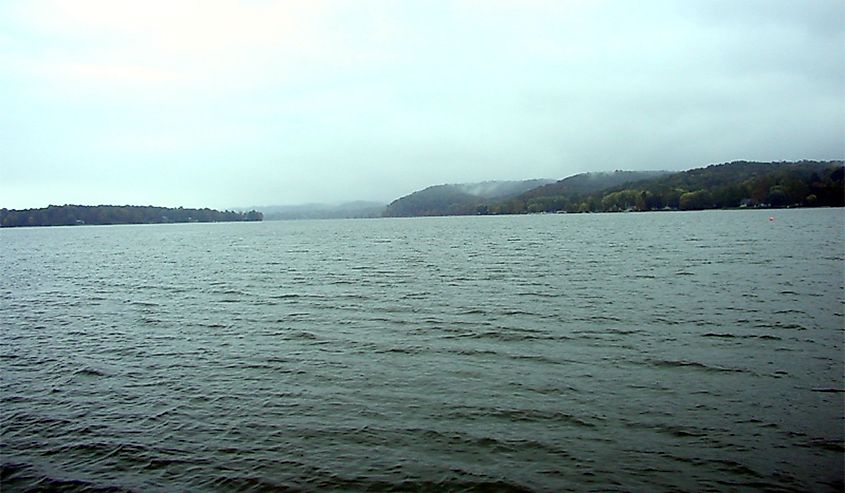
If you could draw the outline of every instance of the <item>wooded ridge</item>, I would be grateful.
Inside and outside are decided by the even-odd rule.
[[[114,206],[52,205],[47,208],[19,210],[0,209],[0,227],[35,226],[244,221],[262,221],[267,213],[267,219],[294,219],[514,214],[723,209],[729,208],[808,207],[845,207],[845,165],[843,161],[804,161],[795,162],[761,162],[737,161],[678,172],[660,171],[623,171],[582,173],[560,180],[489,181],[477,183],[435,185],[396,199],[385,207],[373,202],[355,202],[334,206],[321,205],[277,206],[242,212],[144,206]]]
[[[618,171],[606,173],[583,173],[506,197],[490,199],[468,193],[459,185],[441,185],[427,188],[396,200],[386,208],[385,216],[401,216],[514,214],[550,212],[601,212],[714,209],[729,208],[844,206],[845,202],[843,161],[756,162],[737,161],[679,172],[655,171]]]
[[[95,206],[73,205],[51,205],[45,208],[18,210],[0,209],[0,227],[39,226],[84,225],[133,224],[240,221],[262,221],[263,214],[254,210],[247,212],[221,211],[209,209],[171,208],[147,206],[121,206],[101,205]]]

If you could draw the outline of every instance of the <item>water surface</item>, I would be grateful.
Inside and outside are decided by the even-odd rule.
[[[48,489],[129,491],[408,490],[529,491],[837,491],[843,488],[843,304],[845,300],[845,244],[842,209],[518,216],[5,229],[0,232],[0,383],[2,490],[9,491]]]

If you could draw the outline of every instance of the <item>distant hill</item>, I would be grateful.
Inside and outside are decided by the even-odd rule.
[[[0,209],[0,227],[35,226],[131,224],[202,222],[256,221],[263,220],[263,214],[254,210],[247,212],[219,211],[206,208],[202,209],[171,208],[148,206],[118,206],[102,205],[94,206],[74,205],[50,206],[45,208],[18,210]]]
[[[328,219],[381,217],[385,208],[385,203],[365,201],[355,201],[337,205],[323,204],[309,204],[286,206],[273,206],[253,207],[263,213],[265,219],[270,220]]]
[[[553,212],[566,209],[568,203],[593,193],[627,183],[655,179],[672,173],[667,171],[628,171],[618,170],[613,172],[594,172],[577,174],[558,181],[534,188],[523,193],[506,203],[493,203],[488,209],[489,213]]]
[[[672,173],[668,171],[628,171],[619,170],[612,172],[593,172],[577,174],[558,181],[535,188],[524,193],[520,196],[528,199],[542,197],[551,197],[565,195],[571,196],[588,194],[605,189],[627,183],[653,179],[661,177]]]
[[[548,180],[531,180],[520,182],[488,182],[432,186],[395,200],[386,209],[385,216],[418,216],[484,214],[512,214],[550,212],[594,212],[710,209],[715,208],[844,206],[845,202],[843,161],[760,162],[736,161],[678,172],[660,171],[621,171],[578,174],[555,182]]]
[[[650,175],[631,172],[617,172],[597,176],[593,174],[577,175],[547,186],[529,191],[511,200],[490,204],[487,213],[576,212],[641,211],[671,209],[683,210],[750,207],[784,207],[843,206],[845,195],[843,188],[843,161],[757,162],[737,161],[674,173],[654,172]]]
[[[600,198],[602,210],[622,210],[626,209],[643,210],[673,209],[688,210],[748,207],[805,207],[828,206],[842,207],[845,203],[845,190],[843,161],[756,162],[740,161],[712,165],[669,175],[653,180],[635,183],[606,190]],[[595,204],[599,197],[594,194],[590,199]]]
[[[551,180],[535,179],[520,181],[488,181],[476,183],[436,185],[397,199],[387,206],[384,215],[391,217],[416,216],[454,215],[475,214],[479,212],[478,208],[493,200],[502,200],[508,197],[515,196],[526,191],[551,182]]]

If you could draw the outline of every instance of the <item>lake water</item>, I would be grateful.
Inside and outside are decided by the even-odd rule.
[[[843,347],[845,292],[845,213],[842,209],[518,216],[7,229],[0,231],[0,374],[2,491],[139,491],[841,491],[843,487]]]

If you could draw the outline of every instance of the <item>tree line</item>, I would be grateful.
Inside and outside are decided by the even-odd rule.
[[[248,212],[220,211],[207,208],[198,209],[186,208],[172,208],[148,206],[119,206],[101,205],[95,206],[73,205],[51,205],[45,208],[18,210],[0,209],[0,227],[40,226],[83,225],[140,224],[203,222],[251,221],[263,221],[263,214],[254,210]]]
[[[815,162],[811,161],[768,163],[737,161],[627,183],[590,193],[580,193],[564,187],[557,187],[558,192],[546,194],[534,191],[500,202],[478,206],[476,214],[509,214],[551,212],[599,212],[714,209],[727,208],[845,206],[845,169],[842,161]]]

